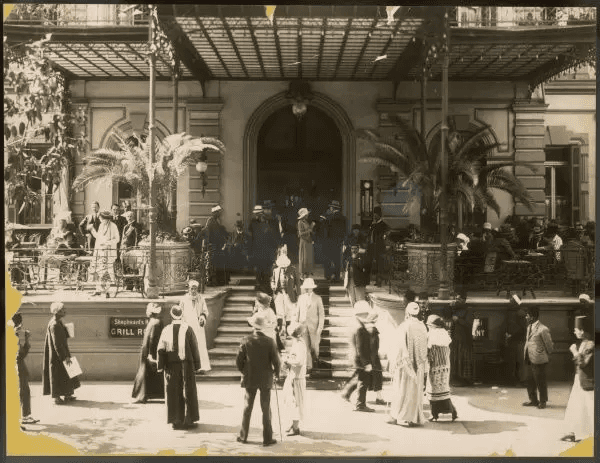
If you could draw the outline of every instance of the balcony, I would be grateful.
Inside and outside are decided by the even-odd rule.
[[[467,28],[522,28],[545,27],[561,27],[596,24],[596,8],[592,7],[476,7],[461,7],[453,7],[450,16],[453,25],[458,27]]]
[[[41,8],[30,12],[17,9],[14,14],[10,15],[5,24],[19,25],[52,26],[60,27],[87,28],[113,26],[128,27],[147,24],[148,18],[147,14],[140,11],[133,5],[95,4],[58,4],[47,9]]]

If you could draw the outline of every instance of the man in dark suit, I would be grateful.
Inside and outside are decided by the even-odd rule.
[[[346,219],[341,213],[341,206],[339,201],[333,200],[329,206],[328,210],[321,216],[321,223],[324,235],[323,246],[323,252],[325,259],[325,266],[324,271],[326,280],[339,281],[340,278],[342,246],[347,229]]]
[[[121,248],[123,249],[137,246],[140,236],[142,232],[141,226],[135,219],[134,213],[131,211],[126,211],[123,215],[126,221],[122,233],[121,244]]]
[[[251,415],[257,390],[260,390],[260,398],[263,420],[263,446],[269,446],[276,443],[272,432],[270,403],[271,389],[273,385],[273,375],[279,378],[280,366],[280,360],[275,341],[262,332],[269,327],[266,318],[258,311],[248,321],[255,331],[244,339],[239,348],[236,360],[237,368],[242,374],[242,387],[246,389],[242,425],[237,441],[243,443],[247,442]]]
[[[121,212],[120,207],[118,204],[113,204],[113,205],[111,209],[112,215],[111,220],[116,224],[119,231],[119,236],[122,237],[123,230],[125,226],[127,223],[127,219],[121,215],[120,216]]]
[[[353,349],[352,353],[355,372],[352,377],[345,386],[342,393],[342,398],[349,402],[352,394],[357,389],[358,393],[354,411],[365,412],[374,412],[374,410],[366,405],[366,397],[368,388],[371,384],[373,367],[371,351],[371,336],[367,328],[372,328],[377,318],[376,314],[372,312],[369,303],[365,301],[358,301],[354,307],[354,313],[357,324],[351,339]]]
[[[548,395],[546,377],[546,367],[549,362],[549,357],[553,351],[553,344],[549,329],[539,321],[539,308],[535,306],[527,307],[525,317],[528,324],[525,341],[524,354],[525,362],[528,368],[527,377],[527,389],[529,398],[528,402],[523,403],[523,406],[535,406],[541,409],[546,408],[546,404],[548,400]],[[539,401],[538,398],[538,390],[539,392]]]
[[[382,276],[384,272],[385,261],[384,257],[385,251],[385,241],[384,236],[390,227],[383,221],[381,207],[376,206],[373,210],[373,220],[369,230],[369,249],[370,259],[373,263],[372,270],[376,277],[376,285],[380,286],[382,282]]]
[[[84,219],[80,222],[79,227],[81,233],[86,239],[86,248],[93,251],[95,244],[95,239],[90,230],[91,226],[96,231],[98,231],[100,224],[100,220],[99,211],[100,207],[98,202],[96,201],[92,203],[92,213],[84,217]]]
[[[345,287],[352,306],[358,301],[366,299],[366,287],[369,282],[370,276],[369,262],[365,256],[364,248],[362,250],[358,244],[353,244],[351,247],[351,257],[346,261],[344,270],[345,274],[344,279],[344,287]]]

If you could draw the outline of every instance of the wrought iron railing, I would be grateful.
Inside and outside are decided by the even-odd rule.
[[[485,7],[463,6],[451,7],[450,17],[452,25],[459,27],[496,27],[500,28],[517,27],[528,27],[551,26],[564,27],[574,25],[596,24],[596,7],[507,7],[493,6]]]
[[[148,15],[138,9],[133,5],[99,4],[59,4],[49,9],[38,9],[31,13],[17,9],[6,21],[5,24],[24,24],[67,27],[125,26],[148,25]]]

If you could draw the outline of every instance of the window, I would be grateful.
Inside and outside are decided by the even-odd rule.
[[[578,145],[568,145],[566,146],[547,146],[545,150],[546,157],[545,166],[545,192],[546,218],[555,220],[564,225],[572,225],[581,219],[579,181],[580,148]]]

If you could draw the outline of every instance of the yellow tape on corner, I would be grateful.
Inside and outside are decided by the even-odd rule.
[[[14,5],[15,4],[4,4],[3,7],[3,21],[5,21],[13,9]]]

